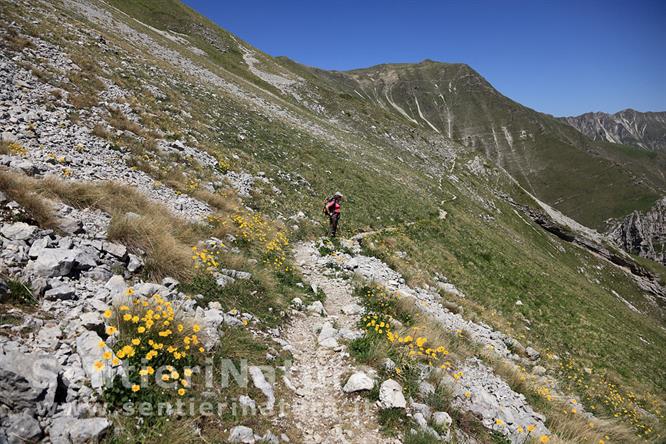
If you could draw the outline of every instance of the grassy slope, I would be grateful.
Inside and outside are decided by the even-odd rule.
[[[495,201],[500,212],[490,212],[463,195],[458,199],[445,205],[448,215],[446,220],[424,220],[395,232],[387,232],[370,238],[369,249],[417,281],[436,272],[444,274],[467,295],[467,300],[455,300],[467,309],[467,316],[476,316],[513,334],[524,342],[558,355],[566,362],[572,360],[575,369],[591,368],[596,379],[585,384],[565,384],[572,390],[579,393],[588,404],[603,410],[601,401],[607,388],[600,383],[602,375],[619,386],[625,395],[630,392],[649,398],[652,393],[662,398],[666,388],[666,373],[663,368],[666,352],[663,312],[655,309],[626,274],[608,263],[547,233],[515,213],[511,207],[500,201]],[[635,313],[614,295],[612,289],[643,313]],[[482,214],[490,214],[496,219],[486,223],[480,218]],[[397,250],[407,252],[407,257],[403,259],[396,255]],[[476,182],[477,178],[465,177],[465,183]],[[613,408],[605,411],[614,415]],[[524,305],[515,305],[519,299]]]
[[[264,170],[273,178],[278,171],[297,172],[313,186],[306,190],[289,182],[277,180],[276,184],[284,193],[279,196],[256,196],[255,205],[268,210],[278,202],[284,215],[303,210],[316,218],[322,196],[339,188],[351,196],[346,206],[346,229],[376,228],[416,220],[424,220],[402,232],[406,244],[393,249],[412,248],[410,255],[422,269],[430,272],[438,270],[450,277],[476,300],[507,319],[520,312],[533,323],[528,338],[563,355],[569,352],[592,364],[592,356],[599,354],[596,365],[615,370],[628,381],[653,381],[657,387],[666,388],[664,377],[654,377],[664,356],[664,335],[656,319],[638,322],[646,317],[636,315],[610,294],[610,287],[649,314],[649,307],[634,285],[620,272],[603,263],[603,270],[593,270],[596,259],[567,245],[563,254],[555,246],[556,242],[515,216],[510,208],[500,205],[502,213],[493,224],[483,223],[477,214],[484,211],[468,196],[449,204],[450,217],[444,225],[436,221],[437,202],[450,197],[449,192],[436,190],[419,169],[418,160],[412,157],[407,163],[396,163],[394,157],[385,158],[374,143],[363,143],[360,137],[356,139],[367,150],[361,153],[345,151],[344,147],[330,145],[245,110],[236,103],[218,99],[213,103],[204,97],[189,94],[181,98],[191,111],[194,121],[206,121],[205,112],[214,107],[219,114],[213,123],[215,131],[208,135],[218,150],[239,154],[245,167],[255,171]],[[623,175],[599,174],[608,165],[601,159],[598,166],[579,150],[571,148],[564,157],[573,160],[580,172],[578,185],[605,194],[629,188]],[[321,78],[310,70],[282,59],[280,64],[312,82]],[[590,214],[597,219],[613,211],[623,211],[609,205],[614,200],[607,195]],[[641,336],[652,339],[652,348],[641,343],[631,323],[617,327],[617,319],[626,317],[641,325]],[[561,162],[562,154],[555,151],[562,143],[554,140],[552,148],[543,150],[549,165]],[[329,74],[319,93],[334,96],[333,86],[341,84],[334,74]],[[490,186],[466,174],[464,183],[482,193]],[[360,113],[367,103],[338,94],[338,98]],[[251,136],[242,145],[237,142],[235,130],[240,121]],[[385,117],[385,111],[370,107],[369,116],[387,124],[394,117]],[[541,170],[545,183],[554,181],[559,171]],[[585,266],[592,279],[600,279],[601,285],[591,282],[579,270]],[[602,181],[609,176],[614,177],[616,188]],[[526,303],[520,308],[514,306],[517,298]],[[516,331],[524,333],[525,329],[516,323]],[[640,198],[647,202],[651,198],[645,195]]]

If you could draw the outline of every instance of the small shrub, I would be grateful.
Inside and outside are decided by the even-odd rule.
[[[28,152],[27,148],[24,147],[24,146],[17,142],[11,142],[7,144],[6,148],[7,152],[6,154],[22,156],[26,156]]]
[[[107,139],[110,137],[110,134],[103,125],[97,124],[93,127],[92,132],[92,134],[100,138]]]
[[[110,108],[108,110],[110,115],[108,119],[108,123],[115,128],[121,131],[128,131],[138,135],[142,135],[142,127],[138,124],[130,120],[120,111],[116,109]]]
[[[383,432],[389,436],[396,436],[402,431],[409,422],[402,409],[394,408],[386,409],[379,410],[378,417],[378,421]]]
[[[31,305],[36,304],[36,301],[29,287],[17,280],[13,279],[9,279],[5,281],[9,289],[10,293],[8,297],[5,302],[10,304]]]
[[[53,228],[57,227],[52,207],[48,201],[33,190],[31,186],[32,180],[23,174],[0,168],[0,191],[6,193],[8,197],[20,204],[24,209],[29,221],[35,220],[42,228]]]
[[[424,430],[410,430],[405,433],[405,435],[403,440],[403,444],[431,444],[436,441],[432,434]]]
[[[86,93],[76,93],[69,95],[69,103],[77,109],[91,108],[97,105],[98,101],[96,97],[90,94]]]
[[[5,40],[4,39],[5,44],[3,45],[15,51],[21,51],[26,48],[34,46],[31,41],[26,38],[22,36],[13,28],[9,28]]]

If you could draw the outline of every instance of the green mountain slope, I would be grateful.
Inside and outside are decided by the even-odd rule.
[[[390,64],[352,71],[328,79],[344,79],[337,84],[347,88],[349,94],[358,94],[385,110],[401,116],[414,125],[435,131],[483,153],[498,165],[506,169],[533,193],[569,215],[588,225],[602,228],[605,218],[622,216],[632,209],[649,207],[663,191],[666,183],[661,173],[666,165],[664,156],[638,153],[620,146],[593,142],[557,119],[522,106],[501,94],[468,65],[425,61],[418,64]]]

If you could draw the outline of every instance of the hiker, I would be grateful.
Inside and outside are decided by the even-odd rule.
[[[336,192],[331,198],[326,201],[324,208],[324,213],[329,216],[330,228],[330,237],[335,238],[337,231],[337,227],[340,216],[340,209],[341,207],[340,203],[343,198],[343,196],[340,192]]]

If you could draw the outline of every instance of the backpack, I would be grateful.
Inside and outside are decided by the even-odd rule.
[[[334,199],[334,197],[330,197],[324,201],[324,205],[322,210],[323,214],[328,216],[329,214],[327,208],[327,207]]]

